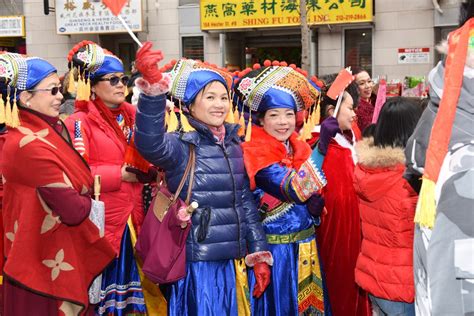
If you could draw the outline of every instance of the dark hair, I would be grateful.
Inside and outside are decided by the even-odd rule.
[[[326,94],[330,87],[333,82],[337,76],[337,74],[333,74],[321,77],[325,84],[321,92],[322,96],[320,104],[320,116],[323,120],[327,115],[327,110],[329,106],[336,106],[338,100],[334,100],[326,96]],[[354,109],[358,106],[359,98],[359,90],[357,85],[354,81],[344,90],[352,97],[354,104]],[[344,101],[344,93],[343,96],[343,100],[340,102]]]
[[[369,125],[363,130],[362,135],[363,138],[373,137],[375,133],[376,125],[377,124],[373,123]]]
[[[103,74],[103,75],[88,79],[89,81],[90,79],[90,85],[91,87],[94,86],[99,83],[104,76],[109,75],[107,74]]]
[[[355,76],[360,73],[365,72],[366,72],[370,75],[368,71],[362,68],[358,67],[352,67],[352,74]]]
[[[387,100],[384,104],[377,122],[374,135],[374,145],[381,147],[398,147],[405,148],[407,141],[413,132],[422,113],[421,107],[412,99],[401,97],[395,97]]]
[[[462,2],[460,7],[459,24],[460,27],[464,25],[470,18],[474,17],[474,0],[467,0]]]

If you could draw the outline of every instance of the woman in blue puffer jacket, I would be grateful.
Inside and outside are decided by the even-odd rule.
[[[151,44],[147,43],[138,51],[136,65],[144,78],[137,80],[137,86],[141,89],[136,120],[136,145],[141,154],[149,161],[165,170],[168,188],[175,193],[188,161],[190,143],[195,145],[196,161],[191,200],[199,204],[191,219],[192,225],[186,244],[186,278],[170,285],[167,295],[169,315],[236,315],[249,311],[248,292],[245,263],[252,268],[256,280],[253,295],[260,296],[269,283],[272,258],[268,250],[265,236],[254,199],[250,191],[238,135],[238,125],[223,123],[230,108],[229,87],[232,78],[222,71],[192,60],[179,60],[170,72],[171,84],[170,96],[183,102],[190,112],[186,116],[195,131],[166,133],[165,118],[167,78],[162,76],[156,65],[162,58],[160,51],[151,51]],[[188,183],[181,190],[180,199],[185,199]]]

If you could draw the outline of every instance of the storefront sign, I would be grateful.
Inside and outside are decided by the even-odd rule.
[[[222,29],[271,27],[292,26],[300,25],[300,16],[299,11],[300,0],[200,0],[201,29],[205,30]],[[363,22],[368,22],[372,21],[373,0],[306,0],[307,16],[308,23],[311,25],[322,24],[333,24]]]
[[[399,48],[398,51],[398,64],[416,64],[429,63],[430,61],[430,48]]]
[[[114,16],[108,8],[103,5],[101,0],[56,0],[56,26],[58,34],[73,34],[96,33],[112,33],[127,32],[117,17]],[[141,0],[129,0],[122,10],[121,15],[133,31],[142,31],[142,7]]]
[[[25,35],[24,16],[0,16],[0,37],[24,37]]]

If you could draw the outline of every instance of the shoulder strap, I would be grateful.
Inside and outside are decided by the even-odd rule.
[[[189,158],[182,178],[180,182],[172,200],[172,204],[176,201],[180,194],[188,176],[189,174],[190,179],[188,187],[187,195],[185,203],[188,204],[191,197],[191,193],[194,180],[195,160],[195,151],[194,144],[190,144],[189,153]]]

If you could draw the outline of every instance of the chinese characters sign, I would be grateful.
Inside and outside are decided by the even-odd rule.
[[[0,37],[25,37],[24,16],[0,16]]]
[[[300,0],[200,0],[201,29],[205,30],[216,29],[247,28],[289,26],[300,25],[299,10]],[[366,22],[372,21],[373,0],[306,0],[307,16],[309,25],[322,24],[334,24],[343,23]]]
[[[102,2],[101,0],[56,0],[56,28],[58,34],[72,34],[95,33],[110,33],[127,32],[122,24]],[[121,15],[133,31],[142,31],[142,11],[141,0],[128,0],[121,12]]]

